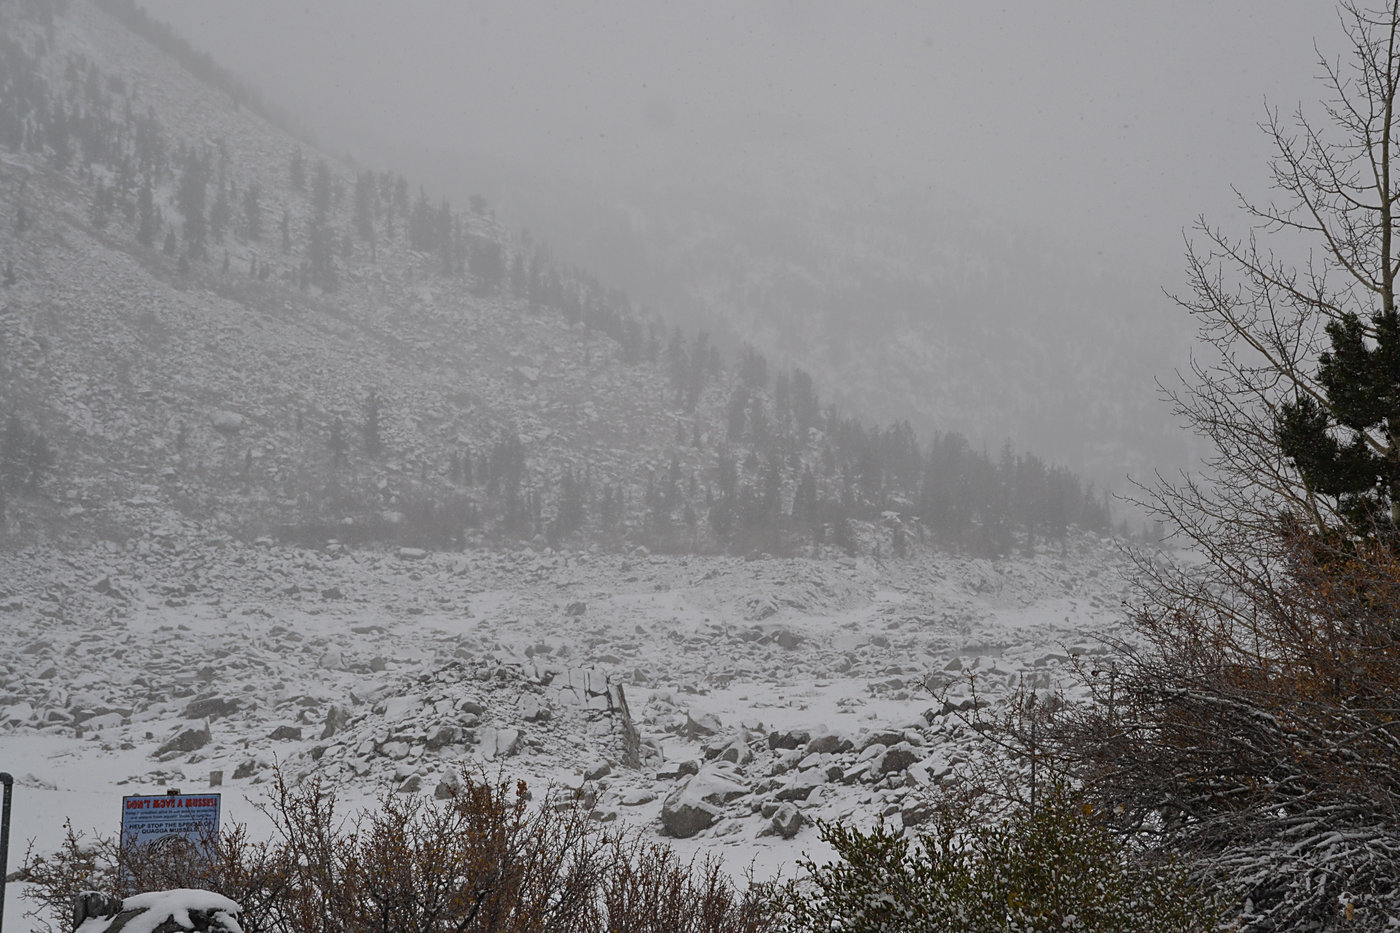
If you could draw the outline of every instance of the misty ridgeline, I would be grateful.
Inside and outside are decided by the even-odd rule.
[[[1395,225],[1399,8],[1342,7],[1341,58],[1323,58],[1323,116],[1266,120],[1280,201],[1244,205],[1284,248],[1201,224],[1178,303],[1201,324],[1202,359],[1172,396],[1176,413],[1216,452],[1205,477],[1165,478],[1139,495],[1186,551],[1113,551],[1114,503],[1090,481],[1033,453],[844,412],[819,367],[777,361],[736,335],[687,330],[508,226],[480,196],[458,206],[400,175],[335,158],[132,0],[25,0],[0,6],[0,568],[1,754],[46,747],[45,762],[82,752],[141,784],[228,780],[263,797],[264,837],[237,823],[204,847],[149,850],[50,826],[18,875],[42,929],[67,925],[74,895],[96,887],[128,900],[83,902],[94,919],[161,908],[210,929],[1203,930],[1381,930],[1400,924],[1400,749],[1394,715],[1400,570]],[[743,882],[668,848],[690,839],[740,853],[822,851],[788,879]],[[81,791],[30,774],[20,785],[60,808]],[[197,888],[214,894],[173,906],[145,892]],[[150,631],[171,635],[159,660],[138,649]],[[1280,260],[1300,240],[1315,247],[1313,266]]]

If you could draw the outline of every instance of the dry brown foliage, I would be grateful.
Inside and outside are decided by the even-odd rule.
[[[123,896],[143,891],[190,887],[213,890],[244,906],[243,927],[251,933],[511,933],[634,931],[638,933],[761,933],[778,928],[776,903],[764,886],[751,884],[741,890],[715,862],[684,863],[667,847],[627,830],[602,829],[582,802],[567,794],[553,794],[533,806],[526,785],[464,774],[458,794],[438,803],[417,795],[385,793],[378,806],[347,817],[339,814],[334,793],[316,779],[291,787],[280,773],[265,809],[276,829],[272,840],[255,843],[240,825],[211,840],[210,857],[192,849],[175,852],[120,846],[106,838],[85,849],[74,836],[71,845],[51,857],[26,859],[39,907],[48,913],[50,929],[63,929],[73,894],[99,886]]]
[[[1147,604],[1133,619],[1140,642],[1118,644],[1115,660],[1082,671],[1093,692],[1093,704],[1067,708],[1040,730],[1043,751],[1057,769],[1081,781],[1100,806],[1121,811],[1121,821],[1167,850],[1190,858],[1248,893],[1242,908],[1247,929],[1326,929],[1345,920],[1359,929],[1379,928],[1400,914],[1394,879],[1400,876],[1400,555],[1387,544],[1318,535],[1296,523],[1281,522],[1274,534],[1278,572],[1273,586],[1236,593],[1229,612],[1213,611],[1188,593]]]

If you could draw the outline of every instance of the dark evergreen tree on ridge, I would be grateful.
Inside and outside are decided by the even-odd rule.
[[[1336,499],[1339,511],[1360,534],[1393,537],[1400,524],[1400,314],[1391,306],[1372,316],[1369,327],[1354,313],[1347,313],[1325,326],[1332,349],[1320,355],[1317,378],[1322,397],[1302,393],[1282,407],[1276,426],[1281,451],[1294,463],[1310,492]]]

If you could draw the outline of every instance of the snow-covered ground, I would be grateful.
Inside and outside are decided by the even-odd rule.
[[[368,801],[384,785],[430,794],[466,764],[577,789],[588,781],[600,820],[629,822],[660,833],[666,804],[683,853],[713,852],[737,867],[777,874],[803,854],[821,856],[813,820],[842,818],[916,825],[930,787],[977,748],[976,734],[948,709],[966,694],[965,673],[976,671],[979,691],[1003,697],[1026,677],[1045,687],[1066,677],[1068,655],[1098,650],[1092,636],[1119,622],[1128,566],[1111,546],[1084,537],[1058,553],[996,562],[936,554],[901,561],[761,559],[480,550],[460,553],[309,551],[176,536],[130,548],[41,549],[0,557],[0,768],[16,775],[12,870],[31,839],[39,852],[55,848],[67,816],[79,830],[115,833],[123,794],[220,791],[224,820],[262,825],[257,809],[275,765],[296,776],[317,771],[336,781],[351,800]],[[625,767],[616,688],[621,684],[644,747],[641,768]],[[27,929],[16,903],[12,885],[6,929]]]

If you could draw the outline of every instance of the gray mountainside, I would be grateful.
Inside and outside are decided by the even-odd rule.
[[[897,550],[928,536],[994,556],[1107,524],[1107,505],[1072,473],[1010,448],[988,456],[956,433],[915,436],[908,423],[869,426],[824,403],[810,374],[778,367],[752,346],[726,357],[704,333],[687,333],[634,310],[625,294],[557,261],[526,235],[510,235],[480,197],[462,211],[392,172],[372,171],[324,155],[285,129],[219,68],[124,0],[10,6],[0,13],[5,108],[0,125],[0,259],[6,270],[0,333],[6,512],[10,526],[43,530],[71,524],[119,536],[181,514],[243,536],[272,534],[313,543],[331,537],[445,547],[484,535],[561,542],[574,535],[672,550],[857,548],[858,526],[874,536],[865,545]]]

